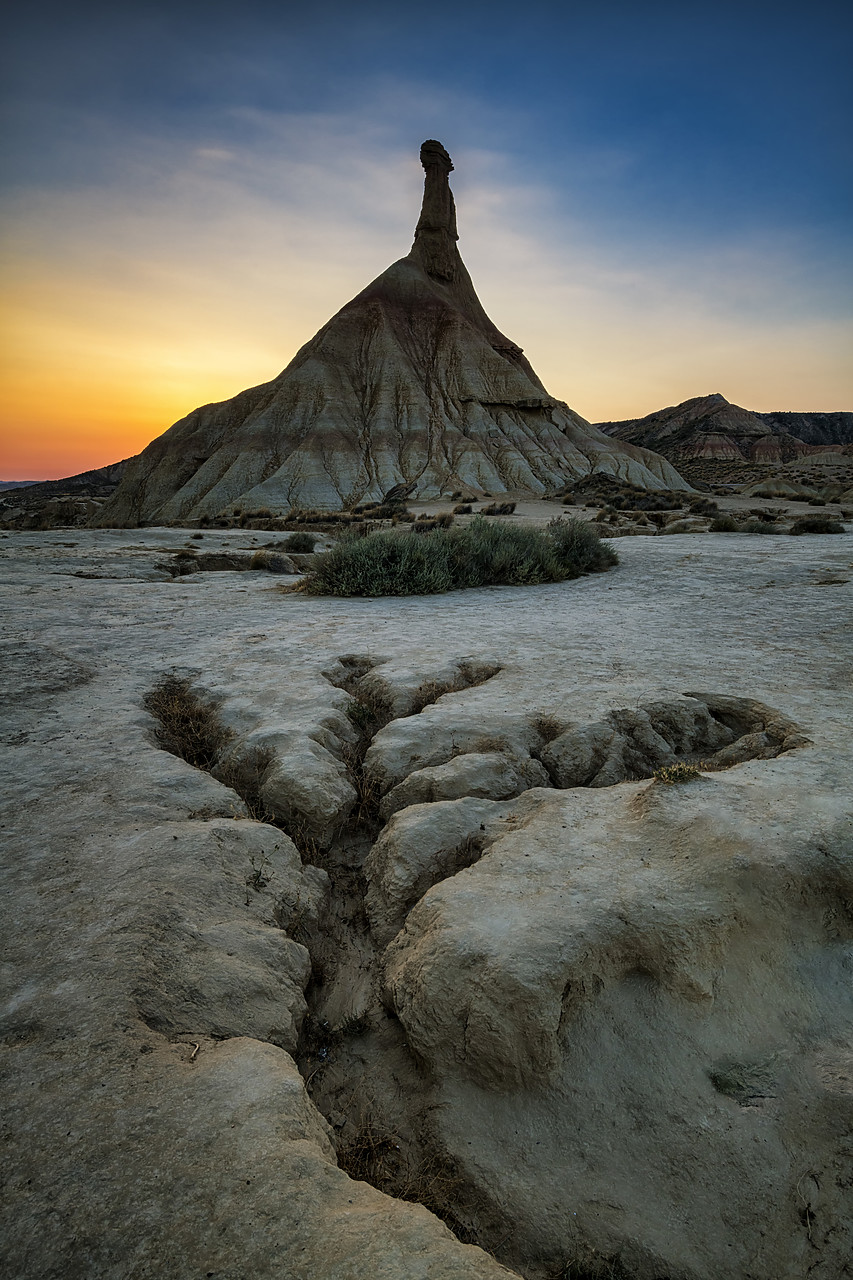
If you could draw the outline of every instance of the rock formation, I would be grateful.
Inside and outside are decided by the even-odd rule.
[[[158,528],[0,538],[2,792],[0,1078],[3,1112],[2,1275],[19,1280],[243,1280],[842,1280],[853,1255],[853,983],[853,833],[848,538],[776,538],[771,552],[734,538],[659,539],[626,538],[621,569],[578,582],[382,602],[382,607],[270,591],[261,573],[158,580],[163,554],[187,550],[184,531]],[[249,534],[204,533],[204,548],[236,547]]]
[[[729,402],[719,392],[707,396],[697,397],[637,419],[598,423],[598,428],[612,438],[657,451],[676,464],[696,459],[725,459],[761,462],[785,462],[831,452],[843,453],[845,444],[853,443],[853,414],[754,413]]]
[[[453,164],[441,143],[427,140],[420,151],[425,173],[424,200],[412,250],[364,289],[311,339],[277,378],[226,401],[198,408],[150,444],[128,469],[120,488],[94,521],[99,524],[167,523],[213,516],[236,503],[244,509],[336,508],[378,498],[400,484],[422,499],[461,490],[478,494],[510,491],[534,495],[553,492],[597,470],[648,488],[690,488],[671,466],[653,454],[607,437],[546,391],[521,349],[498,330],[484,311],[458,250],[455,207],[448,179]]]

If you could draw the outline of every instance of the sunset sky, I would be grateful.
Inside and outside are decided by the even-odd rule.
[[[548,389],[592,421],[629,417],[711,391],[752,409],[853,410],[853,322],[851,184],[853,9],[840,3],[541,2],[323,3],[42,4],[35,0],[6,22],[2,216],[3,342],[2,480],[63,476],[132,455],[189,410],[275,376],[324,321],[410,246],[423,188],[418,149],[425,137],[440,138],[453,156],[462,254],[490,316],[526,353]]]

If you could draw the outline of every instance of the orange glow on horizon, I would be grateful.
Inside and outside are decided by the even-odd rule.
[[[63,223],[52,207],[32,232],[22,224],[10,238],[18,242],[7,254],[5,314],[8,332],[0,368],[5,408],[0,430],[0,480],[58,479],[132,456],[193,409],[274,378],[320,326],[395,258],[387,227],[352,230],[323,213],[287,224],[275,209],[248,214],[228,207],[208,232],[155,219],[128,234],[120,216],[107,209],[100,225],[89,209],[73,210]],[[759,318],[738,311],[744,264],[711,274],[715,292],[696,282],[694,265],[687,260],[679,276],[667,277],[653,265],[624,278],[608,268],[606,255],[575,247],[573,258],[549,229],[527,239],[494,224],[470,193],[470,228],[460,245],[483,303],[499,327],[522,346],[547,389],[592,422],[637,417],[692,397],[715,392],[750,410],[830,411],[852,406],[848,327],[841,320],[786,313],[771,296]],[[733,301],[728,311],[717,306],[718,282],[728,280]],[[406,254],[411,237],[403,233],[397,256]],[[772,277],[759,263],[757,280]]]

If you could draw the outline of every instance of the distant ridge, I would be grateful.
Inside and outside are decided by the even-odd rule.
[[[758,462],[787,462],[840,449],[844,454],[853,444],[853,412],[811,413],[778,412],[756,413],[730,403],[718,392],[659,410],[641,418],[594,424],[605,434],[628,443],[657,451],[676,465],[698,459],[723,459]]]

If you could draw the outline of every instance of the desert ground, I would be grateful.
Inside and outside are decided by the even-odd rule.
[[[284,590],[295,576],[262,572],[170,573],[178,549],[249,552],[269,538],[257,530],[115,529],[2,533],[3,863],[4,1274],[11,1277],[359,1280],[627,1277],[649,1280],[839,1280],[853,1257],[853,773],[850,614],[853,536],[681,534],[619,538],[616,569],[556,585],[488,588],[413,599],[327,599]],[[164,749],[148,696],[170,675],[217,716],[223,750],[207,770]],[[652,776],[674,759],[694,766],[681,784]]]

